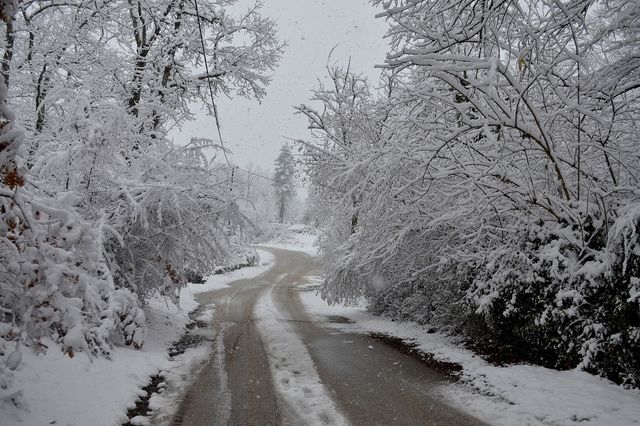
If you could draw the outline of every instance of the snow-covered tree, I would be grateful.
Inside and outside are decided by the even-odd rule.
[[[273,201],[272,172],[257,166],[253,164],[249,164],[246,169],[236,168],[236,183],[234,190],[238,197],[238,205],[245,216],[249,219],[250,225],[246,230],[249,238],[253,240],[263,238],[265,232],[268,232],[277,214],[277,207]]]
[[[304,161],[323,202],[336,206],[327,221],[332,225],[322,241],[328,271],[323,294],[333,302],[368,295],[375,312],[408,318],[465,334],[479,344],[491,341],[529,360],[555,367],[581,367],[635,387],[640,383],[640,366],[634,353],[640,350],[637,253],[639,189],[636,115],[638,106],[635,23],[638,7],[635,3],[585,2],[561,3],[547,2],[498,3],[422,0],[374,0],[390,23],[390,50],[383,84],[375,96],[362,94],[348,70],[315,93],[320,109],[299,108],[308,118],[312,132]]]
[[[275,168],[272,181],[277,209],[277,218],[280,223],[284,223],[285,218],[288,211],[291,206],[290,203],[294,200],[296,193],[295,187],[296,161],[289,146],[283,145],[277,158],[274,164]]]
[[[261,16],[259,4],[244,13],[231,1],[78,1],[2,2],[2,77],[0,84],[0,192],[0,358],[0,388],[8,385],[5,357],[15,369],[20,347],[45,348],[50,339],[70,356],[77,352],[108,356],[114,343],[139,347],[144,343],[145,305],[150,297],[159,295],[176,301],[187,270],[208,273],[225,260],[231,250],[230,238],[246,221],[229,189],[230,167],[215,160],[223,148],[209,140],[197,139],[187,146],[177,146],[166,136],[169,129],[191,118],[189,103],[202,102],[215,114],[215,96],[262,97],[283,46],[275,38],[275,23]]]

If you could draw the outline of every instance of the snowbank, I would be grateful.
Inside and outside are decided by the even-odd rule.
[[[260,258],[258,265],[235,270],[224,274],[214,275],[207,277],[204,284],[196,284],[190,283],[183,293],[187,293],[190,295],[185,299],[191,299],[198,294],[225,288],[227,288],[229,283],[237,280],[255,277],[270,268],[275,258],[268,252],[264,250],[256,249]]]
[[[62,353],[52,341],[46,353],[37,355],[30,350],[23,350],[23,360],[15,372],[12,389],[22,389],[21,408],[15,407],[10,400],[10,396],[0,392],[0,422],[2,426],[51,424],[81,426],[113,426],[128,421],[127,410],[134,407],[137,399],[144,393],[141,388],[148,384],[150,376],[160,373],[171,388],[182,389],[187,386],[191,371],[209,356],[210,346],[202,346],[189,349],[183,354],[170,358],[167,350],[184,333],[186,326],[190,321],[188,314],[199,306],[193,297],[199,293],[226,287],[229,282],[258,275],[270,267],[273,260],[269,253],[260,250],[261,261],[258,266],[245,268],[227,274],[210,276],[204,284],[190,284],[181,291],[180,308],[160,298],[152,299],[146,311],[148,318],[148,330],[143,348],[139,350],[123,347],[114,348],[111,360],[100,358],[91,360],[82,352],[71,358]],[[154,412],[154,419],[168,419],[177,406],[175,395],[167,396],[161,394],[151,397],[150,407]],[[211,309],[205,311],[199,320],[211,319],[213,313]],[[134,423],[147,424],[149,419],[138,417]]]
[[[44,425],[48,424],[110,426],[127,421],[126,411],[134,406],[143,386],[149,381],[149,377],[159,371],[173,368],[166,349],[180,336],[189,320],[186,312],[158,298],[150,300],[148,311],[148,331],[143,348],[139,350],[124,347],[114,348],[111,360],[100,358],[90,360],[84,353],[78,353],[72,358],[64,355],[52,341],[46,354],[37,355],[29,350],[23,350],[23,361],[16,371],[13,388],[23,390],[22,408],[16,408],[6,400],[0,403],[1,425]],[[194,300],[183,301],[182,306],[190,307],[194,305]],[[179,361],[184,362],[191,354],[185,353]]]

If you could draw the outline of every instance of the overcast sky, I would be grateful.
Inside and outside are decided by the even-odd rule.
[[[387,25],[384,20],[375,18],[377,10],[366,0],[266,0],[262,14],[278,21],[280,39],[289,43],[273,76],[273,81],[267,89],[267,96],[260,102],[238,98],[232,100],[220,99],[218,103],[223,138],[227,147],[233,151],[232,162],[245,168],[250,162],[266,169],[271,169],[279,149],[285,141],[284,137],[297,138],[307,138],[306,122],[303,117],[293,114],[292,106],[307,103],[320,78],[324,77],[328,57],[332,48],[337,46],[332,55],[332,63],[337,61],[346,64],[351,56],[352,69],[365,73],[374,80],[379,73],[373,65],[384,63],[386,44],[383,38]],[[196,122],[187,124],[179,134],[173,134],[177,142],[184,143],[193,136],[217,138],[214,119],[201,110]]]

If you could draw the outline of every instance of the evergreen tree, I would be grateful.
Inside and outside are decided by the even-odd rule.
[[[295,160],[293,155],[289,146],[283,145],[279,155],[275,162],[275,169],[273,183],[278,211],[278,219],[280,223],[284,223],[285,213],[295,195],[294,179],[295,175]]]

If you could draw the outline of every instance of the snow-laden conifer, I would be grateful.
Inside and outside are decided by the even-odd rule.
[[[275,168],[273,176],[273,186],[275,198],[277,205],[277,220],[281,223],[283,223],[293,200],[296,194],[295,185],[296,161],[288,145],[283,145],[275,162]]]

